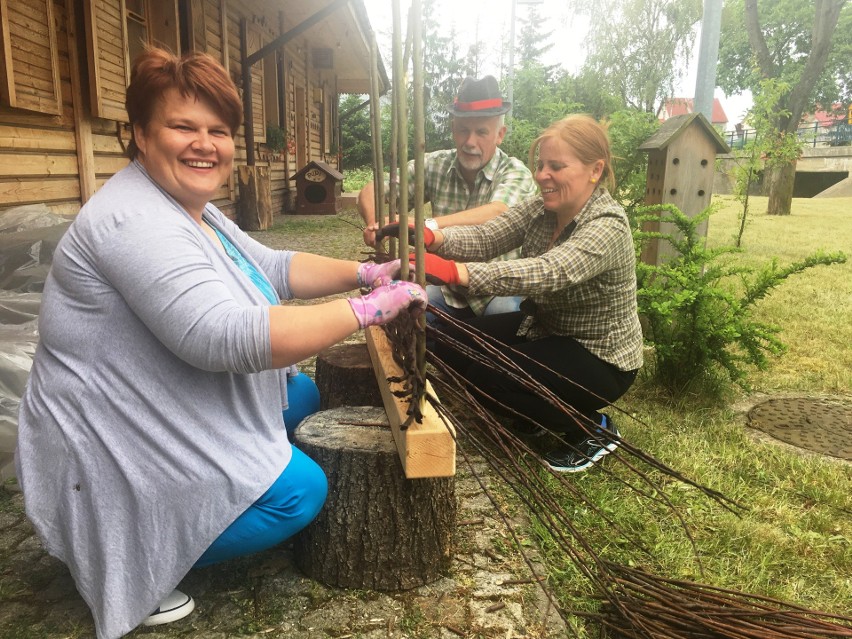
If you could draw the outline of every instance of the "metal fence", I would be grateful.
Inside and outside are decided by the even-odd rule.
[[[817,121],[813,124],[797,129],[797,134],[806,146],[814,147],[821,146],[846,146],[852,144],[852,125],[845,119],[840,119],[827,126],[821,126]],[[756,133],[755,129],[744,129],[740,131],[725,132],[725,137],[728,144],[732,149],[741,149],[750,141],[755,139]]]

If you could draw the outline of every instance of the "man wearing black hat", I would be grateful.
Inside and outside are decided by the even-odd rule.
[[[504,117],[511,105],[502,99],[496,79],[491,75],[480,79],[466,78],[459,89],[458,96],[448,110],[452,116],[452,133],[456,148],[425,154],[425,200],[431,203],[433,217],[425,221],[428,228],[435,229],[458,225],[481,224],[497,216],[508,208],[536,194],[537,188],[532,175],[523,162],[506,154],[498,148],[506,133]],[[455,316],[462,318],[478,315],[517,311],[521,300],[517,297],[483,297],[465,296],[447,287],[428,286],[429,302]],[[374,187],[372,181],[362,189],[358,198],[358,209],[365,222],[364,241],[369,246],[375,246],[377,229],[374,206]],[[414,161],[408,164],[410,198],[414,193]],[[496,259],[514,259],[520,255],[514,252]]]

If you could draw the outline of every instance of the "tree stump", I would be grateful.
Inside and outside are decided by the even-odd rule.
[[[374,372],[369,352],[365,343],[356,344],[338,344],[320,352],[316,358],[315,380],[320,392],[320,409],[325,410],[342,406],[383,406],[383,399]]]
[[[316,413],[303,421],[295,432],[295,443],[325,471],[329,482],[329,497],[323,509],[311,525],[296,536],[294,553],[297,566],[310,577],[332,586],[390,591],[406,590],[435,581],[450,568],[456,513],[453,477],[409,480],[404,476],[384,408],[346,406]]]
[[[237,222],[241,229],[248,231],[266,230],[271,226],[274,214],[272,207],[271,187],[269,167],[240,165],[238,169],[239,190],[240,194],[238,203]]]

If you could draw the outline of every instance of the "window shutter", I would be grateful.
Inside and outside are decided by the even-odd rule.
[[[192,50],[209,53],[215,56],[215,52],[208,51],[207,44],[207,20],[204,0],[191,0],[188,4],[189,33],[191,41],[190,46]]]
[[[106,0],[84,0],[91,108],[93,115],[101,118],[122,122],[128,122],[125,106],[125,93],[129,80],[129,67],[127,49],[126,12],[124,0],[117,2]]]
[[[265,77],[264,70],[265,60],[260,60],[252,66],[252,99],[254,134],[255,142],[261,143],[266,141],[266,124],[267,120],[265,110]],[[248,30],[248,51],[250,55],[261,49],[265,44],[264,39],[259,29],[251,24]]]
[[[54,20],[52,0],[0,0],[0,101],[8,106],[48,114],[60,115],[62,110],[56,31]]]

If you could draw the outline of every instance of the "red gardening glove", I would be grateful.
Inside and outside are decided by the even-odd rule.
[[[439,285],[458,285],[460,282],[458,270],[455,261],[442,258],[433,254],[427,253],[424,255],[425,261],[425,278],[428,283]],[[415,256],[412,252],[409,256],[411,270],[415,269]]]
[[[398,237],[399,233],[399,222],[395,222],[384,226],[376,232],[375,241],[377,244],[382,241],[385,237]],[[431,229],[424,227],[424,247],[428,249],[434,241],[434,234]],[[409,224],[409,244],[413,245],[414,237],[414,226]]]

